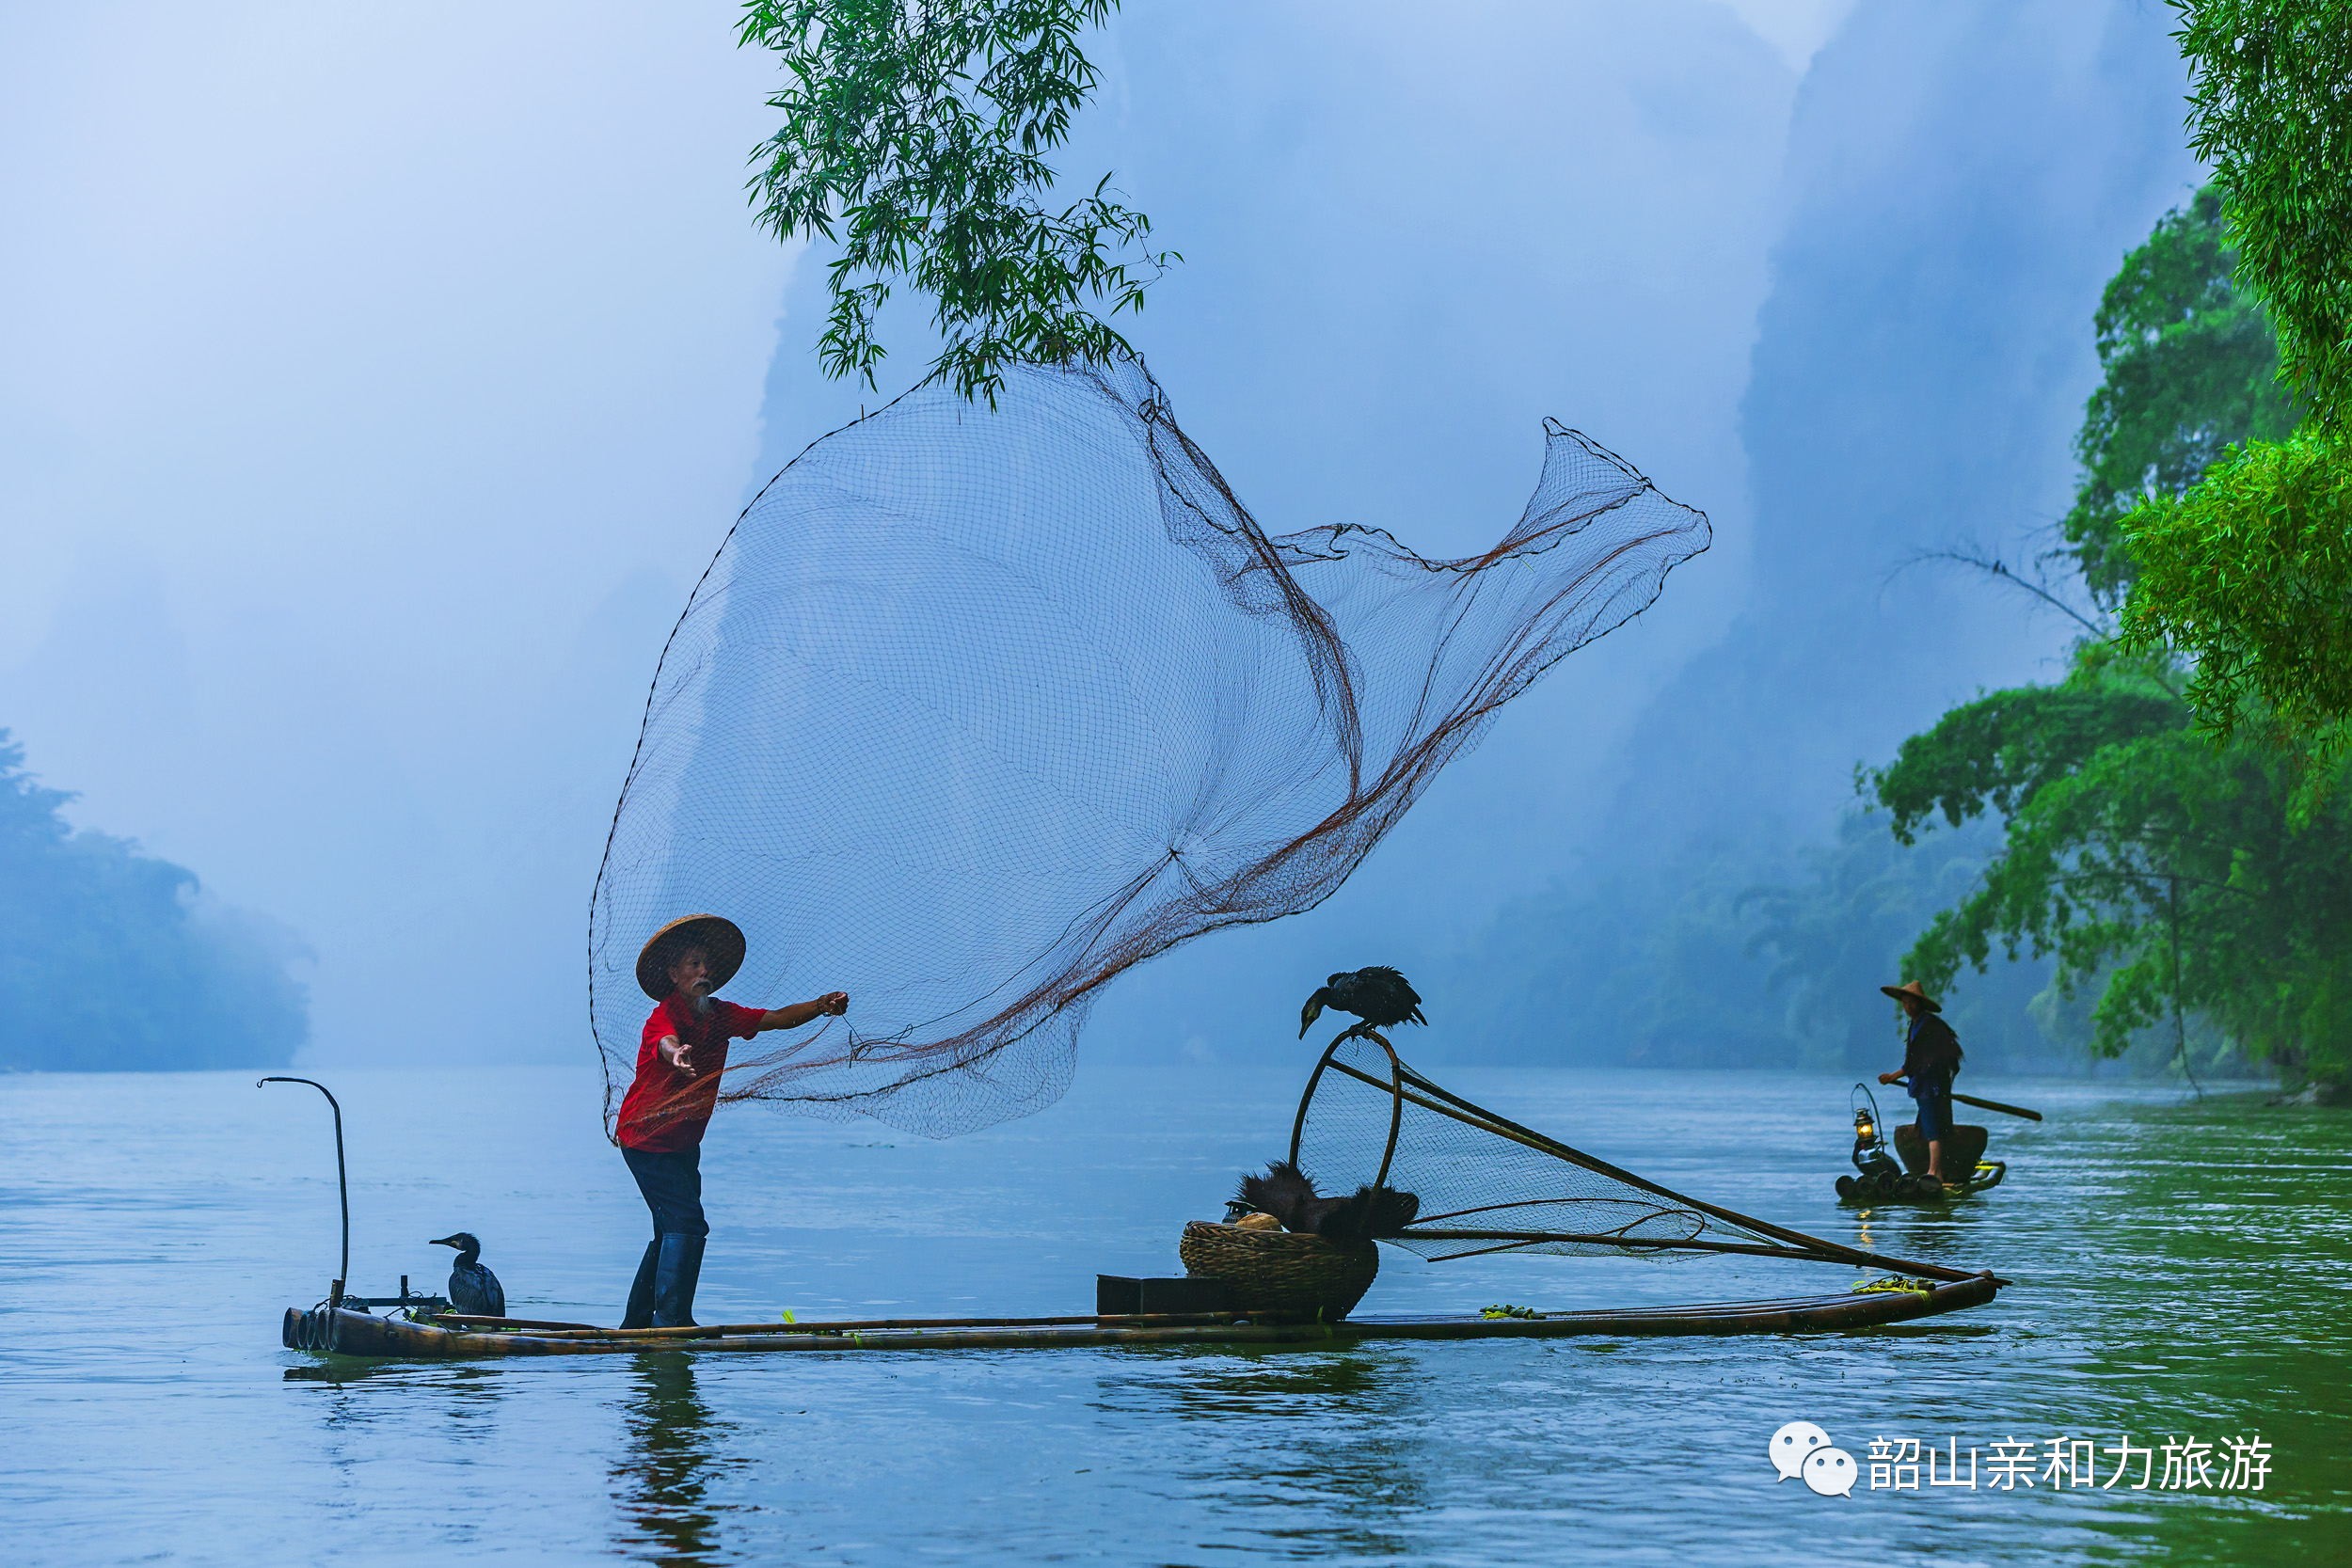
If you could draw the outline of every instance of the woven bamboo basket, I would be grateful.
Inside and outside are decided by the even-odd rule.
[[[1179,1251],[1189,1275],[1222,1279],[1232,1288],[1241,1309],[1253,1313],[1328,1321],[1344,1318],[1370,1289],[1378,1270],[1378,1247],[1372,1242],[1344,1243],[1277,1230],[1256,1230],[1198,1220],[1184,1226]]]

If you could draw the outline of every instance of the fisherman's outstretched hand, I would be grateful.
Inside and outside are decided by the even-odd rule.
[[[675,1035],[661,1040],[657,1047],[658,1053],[664,1063],[685,1076],[691,1077],[697,1075],[690,1058],[690,1049]]]
[[[1884,1072],[1878,1075],[1878,1082],[1883,1085],[1893,1085],[1899,1082],[1901,1076],[1899,1072]]]
[[[823,1017],[845,1015],[850,1000],[846,992],[834,991],[811,1000],[771,1010],[763,1014],[759,1026],[763,1030],[796,1028]]]

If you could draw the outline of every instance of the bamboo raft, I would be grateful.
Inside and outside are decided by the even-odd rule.
[[[2004,1282],[1986,1273],[1917,1290],[1889,1290],[1751,1302],[1545,1313],[1535,1317],[1415,1316],[1351,1318],[1329,1323],[1254,1321],[1236,1313],[993,1318],[873,1319],[802,1323],[749,1323],[630,1330],[531,1320],[470,1318],[450,1313],[386,1317],[339,1305],[286,1311],[281,1338],[288,1349],[366,1358],[435,1360],[531,1355],[629,1354],[652,1351],[826,1353],[1089,1348],[1132,1345],[1325,1349],[1364,1341],[1812,1333],[1853,1330],[1906,1322],[1987,1304]]]
[[[1899,1125],[1895,1128],[1894,1148],[1911,1180],[1899,1187],[1891,1187],[1851,1175],[1841,1175],[1835,1184],[1840,1202],[1862,1207],[1902,1205],[1934,1207],[1961,1200],[2001,1184],[2008,1171],[2008,1162],[1984,1159],[1989,1134],[1982,1126],[1963,1124],[1953,1127],[1947,1156],[1970,1173],[1963,1181],[1945,1185],[1929,1179],[1930,1159],[1927,1148],[1912,1125]],[[1996,1101],[1971,1101],[2014,1111]]]

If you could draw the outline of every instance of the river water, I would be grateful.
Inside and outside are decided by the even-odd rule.
[[[665,1354],[393,1367],[332,1364],[278,1347],[280,1309],[318,1299],[336,1263],[335,1194],[326,1107],[313,1091],[233,1074],[0,1077],[9,1149],[0,1171],[0,1513],[11,1562],[673,1562],[1534,1563],[2181,1562],[2344,1564],[2352,1545],[2352,1114],[2115,1085],[2017,1081],[1967,1086],[2046,1110],[2041,1126],[1993,1118],[2010,1183],[1948,1213],[1841,1212],[1829,1192],[1847,1145],[1845,1082],[1799,1076],[1458,1069],[1440,1081],[1597,1154],[1738,1209],[1898,1255],[1997,1271],[2017,1283],[1990,1307],[1897,1329],[1833,1337],[1403,1343],[1284,1354],[1155,1349],[762,1356]],[[1298,1073],[1212,1064],[1089,1069],[1068,1101],[1041,1117],[947,1144],[735,1105],[720,1112],[705,1159],[715,1232],[697,1314],[707,1323],[812,1316],[1089,1311],[1094,1273],[1174,1273],[1181,1223],[1216,1213],[1238,1169],[1281,1150]],[[642,1206],[597,1127],[592,1072],[460,1069],[328,1074],[349,1117],[356,1291],[437,1283],[450,1255],[424,1243],[461,1227],[481,1234],[516,1315],[613,1321],[646,1229]],[[1364,1311],[1714,1300],[1845,1288],[1852,1271],[1775,1263],[1539,1259],[1434,1264],[1391,1252]],[[1817,1421],[1867,1470],[1871,1443],[1912,1440],[1978,1472],[1975,1490],[1888,1474],[1841,1498],[1775,1479],[1767,1440],[1790,1419]],[[2042,1468],[2053,1438],[2091,1444],[2083,1485]],[[2231,1439],[2266,1443],[2267,1474],[2228,1476]],[[1998,1457],[2032,1444],[2031,1486]]]

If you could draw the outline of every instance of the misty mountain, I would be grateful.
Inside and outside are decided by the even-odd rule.
[[[1847,816],[1856,766],[1888,760],[1899,740],[1977,689],[2042,674],[2071,631],[1981,576],[1907,563],[1954,546],[2019,558],[2045,548],[2077,482],[2070,443],[2097,372],[2090,321],[2119,258],[2196,178],[2179,136],[2181,71],[2157,8],[2122,0],[2076,7],[1864,5],[1815,59],[1791,126],[1786,218],[1740,421],[1749,465],[1756,556],[1748,600],[1721,643],[1690,663],[1645,715],[1625,753],[1613,838],[1592,846],[1573,876],[1503,911],[1455,960],[1493,1035],[1475,1049],[1592,1060],[1866,1066],[1884,1011],[1874,992],[1932,913],[1965,892],[1988,849],[1984,824],[1899,848],[1876,814]],[[2025,963],[1963,981],[1955,1017],[1980,1059],[2047,1068],[2087,1062],[2079,1011],[2037,997],[2046,968]],[[1550,1035],[1517,998],[1565,990],[1582,1001]],[[1834,975],[1848,993],[1845,1014],[1820,986]]]
[[[1968,575],[1904,567],[1922,552],[1963,545],[2017,555],[2048,547],[2078,478],[2070,445],[2097,374],[2090,322],[2104,283],[2157,215],[2193,190],[2198,171],[2181,145],[2183,67],[2167,34],[2170,11],[2141,0],[2044,7],[1979,4],[1864,4],[1816,58],[1791,128],[1785,219],[1740,416],[1755,528],[1755,566],[1746,604],[1720,644],[1689,665],[1650,711],[1627,755],[1616,821],[1667,840],[1692,837],[1686,823],[1825,836],[1857,762],[1885,760],[1899,740],[1974,691],[2045,673],[2071,627],[2034,616],[2026,601]]]

